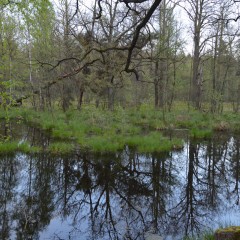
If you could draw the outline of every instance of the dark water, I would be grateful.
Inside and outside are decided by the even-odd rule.
[[[73,240],[98,239],[144,239],[144,233],[150,231],[158,234],[167,239],[182,239],[184,235],[192,235],[210,228],[232,224],[239,225],[240,221],[239,193],[240,169],[240,138],[228,135],[217,135],[210,140],[204,141],[196,141],[185,138],[184,150],[154,154],[141,154],[129,149],[113,154],[97,154],[78,152],[68,156],[51,156],[47,154],[41,154],[27,155],[19,153],[6,156],[0,156],[0,239],[69,239]],[[47,145],[50,140],[37,130],[25,131],[17,131],[22,140],[28,139],[37,144]]]

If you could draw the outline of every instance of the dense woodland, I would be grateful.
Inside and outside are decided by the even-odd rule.
[[[1,105],[6,107],[22,103],[40,110],[52,109],[58,107],[65,111],[73,106],[80,110],[83,104],[93,104],[97,107],[113,110],[117,106],[128,107],[139,106],[146,103],[170,112],[175,102],[185,102],[197,109],[212,112],[222,112],[225,102],[235,112],[240,111],[240,31],[238,10],[240,2],[232,0],[145,0],[134,1],[121,0],[95,0],[91,1],[79,0],[20,0],[12,1],[0,0],[0,91]]]

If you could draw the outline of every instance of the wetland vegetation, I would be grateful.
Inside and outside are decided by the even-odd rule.
[[[174,149],[180,149],[183,145],[183,139],[174,136],[170,137],[164,136],[164,133],[170,133],[176,129],[188,132],[191,137],[195,139],[204,139],[211,138],[214,133],[225,132],[236,134],[240,132],[240,115],[227,112],[220,115],[219,114],[213,115],[193,110],[189,111],[178,106],[173,111],[166,113],[163,118],[162,111],[154,109],[147,105],[143,105],[137,109],[123,109],[120,107],[112,112],[90,106],[83,107],[81,111],[74,109],[63,112],[61,110],[47,111],[36,111],[26,108],[15,109],[9,110],[9,121],[15,122],[21,124],[23,123],[41,129],[56,141],[48,147],[48,150],[54,152],[70,152],[76,148],[98,152],[113,152],[124,149],[127,146],[143,153],[167,151]],[[2,112],[2,127],[5,128],[5,135],[1,138],[6,142],[0,146],[3,151],[20,149],[23,151],[31,151],[26,142],[18,143],[14,141],[7,141],[12,139],[11,132],[5,119],[4,112]],[[36,147],[31,150],[36,151],[41,149]]]

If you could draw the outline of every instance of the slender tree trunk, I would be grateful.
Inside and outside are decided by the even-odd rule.
[[[216,112],[216,72],[217,58],[218,38],[216,35],[215,40],[215,42],[213,52],[213,68],[212,72],[213,70],[212,83],[212,88],[211,105],[211,111],[212,113]]]
[[[167,18],[166,0],[163,0],[162,4],[160,8],[160,47],[158,55],[159,55],[159,101],[158,106],[161,108],[163,108],[165,104],[165,94],[166,88],[165,90],[167,71],[167,64],[166,60],[167,56],[166,52],[168,47],[169,47],[167,43],[168,43],[167,38],[168,38],[167,33],[167,23],[166,16]]]
[[[110,85],[111,84],[108,88],[108,109],[111,111],[115,110],[114,109],[114,90],[113,85],[114,77],[112,77],[110,81]]]
[[[166,88],[167,74],[167,51],[168,47],[169,47],[167,38],[168,38],[167,34],[168,36],[167,10],[166,0],[164,0],[162,3],[159,14],[159,26],[160,30],[159,35],[159,39],[157,53],[157,57],[155,65],[155,76],[154,80],[155,94],[155,108],[164,108],[165,104],[165,94]]]
[[[31,88],[32,94],[32,105],[35,109],[36,108],[36,104],[35,95],[33,94],[34,90],[34,86],[32,76],[32,45],[31,41],[30,28],[28,23],[27,28],[27,33],[28,49],[28,53],[29,69],[29,80]]]
[[[192,78],[192,82],[191,87],[192,85],[191,94],[191,100],[193,105],[196,109],[200,109],[201,107],[201,101],[203,78],[201,64],[201,49],[202,47],[200,41],[204,22],[203,11],[203,9],[205,1],[203,0],[196,0],[194,4],[194,15],[190,16],[193,20],[194,28],[193,27],[194,41],[194,46],[193,61]]]
[[[196,109],[200,109],[200,94],[201,96],[200,87],[201,82],[200,84],[199,74],[200,58],[200,46],[199,48],[200,33],[196,32],[195,34],[194,41],[194,49],[193,62],[193,66],[192,85],[192,93],[191,98],[192,102]]]
[[[81,110],[83,101],[83,98],[84,92],[81,88],[80,91],[78,101],[78,110]]]
[[[159,75],[158,77],[159,69],[159,63],[160,62],[156,61],[155,66],[155,73],[154,82],[155,100],[155,108],[157,109],[159,106]]]

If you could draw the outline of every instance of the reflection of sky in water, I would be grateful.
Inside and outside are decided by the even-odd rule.
[[[17,153],[14,160],[16,171],[17,181],[13,189],[14,196],[8,203],[8,211],[12,212],[16,211],[23,215],[28,214],[34,219],[33,207],[41,209],[36,201],[34,206],[27,207],[26,200],[28,194],[38,197],[37,191],[43,186],[37,186],[39,180],[42,185],[45,180],[41,183],[41,168],[46,169],[44,161],[50,161],[49,191],[53,196],[52,202],[54,209],[50,214],[49,224],[43,224],[39,229],[39,239],[69,239],[73,240],[90,239],[143,239],[144,231],[150,231],[165,235],[166,239],[183,239],[172,235],[182,232],[186,226],[188,213],[198,220],[200,231],[209,227],[214,229],[220,226],[233,225],[238,225],[240,221],[240,210],[236,202],[239,193],[234,190],[236,183],[233,172],[236,161],[236,150],[239,146],[234,138],[224,139],[222,145],[212,142],[191,143],[187,142],[182,151],[153,155],[138,155],[127,150],[115,159],[113,154],[106,162],[105,156],[96,157],[92,155],[88,156],[89,160],[85,161],[81,156],[78,160],[76,156],[69,157],[68,165],[64,165],[64,159],[57,157],[50,160],[46,157],[32,157]],[[213,158],[215,162],[214,169],[214,186],[215,192],[213,196],[214,206],[208,203],[213,186],[209,185],[209,176],[212,177]],[[81,182],[86,173],[91,180],[91,189]],[[14,230],[19,220],[13,216],[11,238],[15,238]],[[67,177],[68,184],[66,189],[63,188]],[[64,195],[68,201],[64,207]],[[191,205],[190,200],[195,208],[190,212]],[[160,214],[162,206],[164,213]],[[189,161],[195,162],[192,166]],[[188,185],[191,179],[193,184]],[[190,155],[195,158],[190,160]],[[191,200],[191,190],[193,195]],[[157,215],[153,213],[157,210]]]
[[[64,222],[62,221],[60,217],[55,217],[57,218],[52,219],[49,225],[40,235],[40,239],[48,240],[71,239],[78,239],[80,240],[87,239],[87,235],[82,232],[78,231],[78,230],[73,228],[72,223],[72,219],[70,218],[65,219]]]

